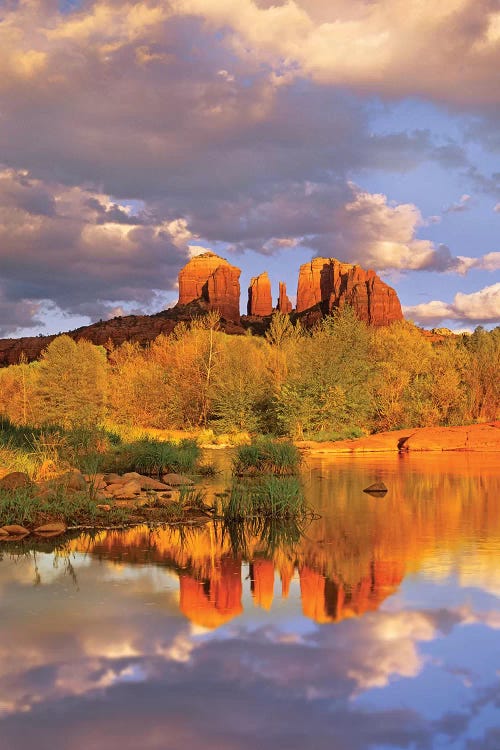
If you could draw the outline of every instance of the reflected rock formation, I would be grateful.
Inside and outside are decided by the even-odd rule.
[[[414,458],[390,456],[356,463],[356,459],[337,462],[326,459],[311,461],[311,480],[306,489],[309,501],[322,517],[310,524],[304,537],[291,548],[283,544],[270,552],[261,538],[247,534],[244,553],[233,550],[229,535],[217,521],[191,529],[168,528],[152,530],[142,527],[122,531],[103,531],[92,538],[82,536],[69,543],[68,551],[84,551],[119,564],[148,563],[166,567],[178,575],[180,588],[180,609],[194,624],[213,629],[242,614],[244,597],[251,598],[254,605],[265,610],[271,609],[276,598],[286,599],[294,581],[300,594],[303,615],[320,623],[336,622],[377,610],[384,601],[396,591],[405,577],[431,565],[434,572],[447,555],[453,555],[476,538],[497,549],[500,542],[500,488],[493,458],[457,455],[444,457],[422,455]],[[363,493],[367,476],[373,476],[374,465],[386,468],[385,480],[391,490],[383,502]],[[277,577],[281,578],[281,593],[274,584]],[[332,486],[335,490],[335,499],[332,507]]]

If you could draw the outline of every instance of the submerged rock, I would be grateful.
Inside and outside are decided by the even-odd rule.
[[[372,484],[362,491],[369,494],[378,495],[385,495],[388,491],[388,489],[384,482],[376,482]]]

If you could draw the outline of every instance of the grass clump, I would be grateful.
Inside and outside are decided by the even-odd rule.
[[[225,499],[223,505],[223,514],[225,521],[240,521],[255,517],[282,519],[301,518],[307,514],[307,507],[301,483],[294,477],[266,477],[257,484],[250,486],[238,483],[234,484]]]
[[[171,472],[185,473],[194,471],[200,456],[200,449],[195,440],[185,439],[177,443],[169,441],[157,441],[150,438],[144,438],[127,445],[115,452],[112,462],[108,464],[107,469],[121,471],[136,471],[142,474],[159,477],[163,474]]]
[[[206,494],[198,488],[189,486],[185,487],[181,487],[177,498],[163,507],[162,515],[166,522],[176,522],[184,520],[190,514],[197,513],[200,515],[206,515],[209,509],[206,503]]]
[[[12,524],[18,524],[28,527],[36,526],[48,522],[59,521],[63,522],[68,526],[74,526],[82,524],[116,524],[125,522],[128,517],[127,510],[122,508],[112,508],[108,511],[99,508],[97,503],[85,492],[69,494],[61,487],[55,487],[53,492],[43,499],[33,495],[32,488],[18,488],[14,491],[0,491],[0,526]]]
[[[299,472],[302,458],[300,452],[290,441],[278,441],[265,438],[260,438],[247,445],[243,445],[238,448],[233,466],[235,475],[270,474],[283,477],[293,475]]]

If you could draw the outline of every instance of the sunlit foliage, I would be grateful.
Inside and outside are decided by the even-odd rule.
[[[161,430],[210,429],[216,434],[244,432],[316,438],[323,435],[350,436],[366,431],[437,425],[449,425],[494,419],[499,417],[500,328],[490,331],[479,328],[472,334],[431,340],[409,322],[371,330],[347,306],[322,321],[313,331],[307,331],[284,315],[276,313],[265,336],[229,336],[222,331],[217,313],[179,324],[171,336],[160,336],[145,348],[128,342],[108,352],[85,341],[74,342],[69,336],[60,336],[51,343],[39,362],[19,364],[0,370],[0,414],[16,425],[41,426],[54,423],[63,427],[96,426],[104,420],[126,428],[157,428]]]

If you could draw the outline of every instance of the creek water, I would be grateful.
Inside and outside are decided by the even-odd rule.
[[[249,531],[238,543],[216,523],[198,528],[137,529],[83,535],[65,542],[20,548],[0,547],[0,750],[216,750],[394,750],[498,750],[500,743],[500,482],[497,455],[441,454],[437,455],[308,458],[302,477],[308,500],[321,517],[308,524],[300,540],[288,534],[261,537]],[[363,487],[382,479],[390,489],[383,499],[364,494]],[[228,484],[230,477],[221,473],[212,483],[216,489]],[[216,454],[224,468],[227,457]]]

